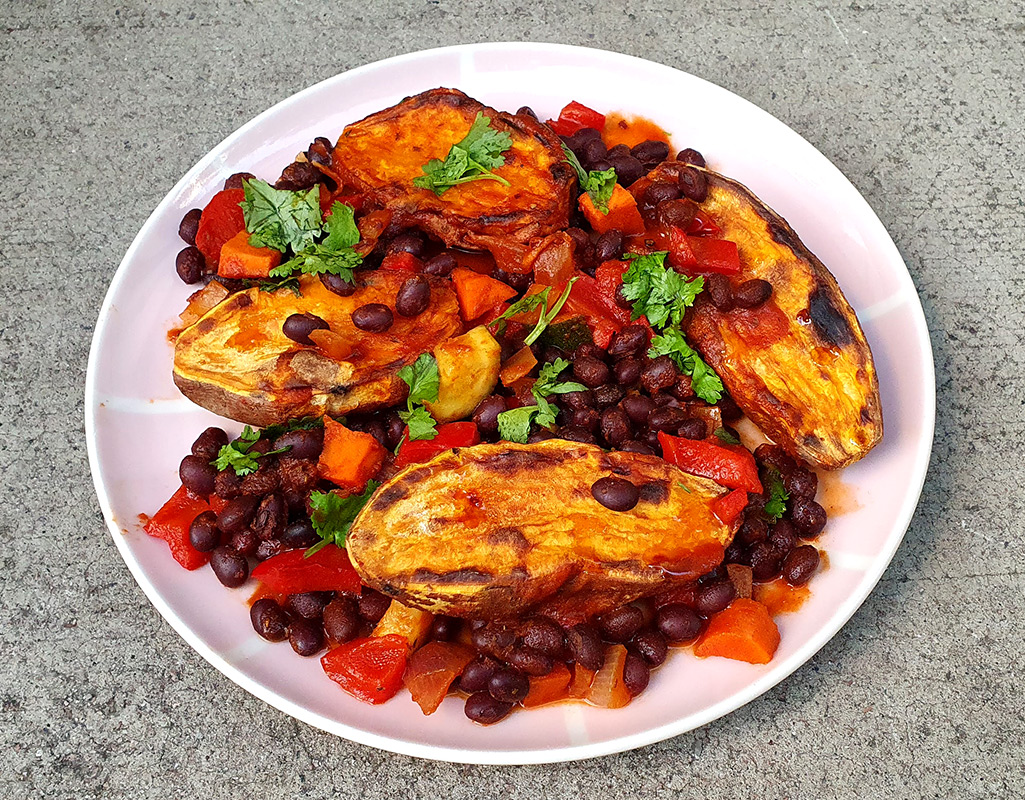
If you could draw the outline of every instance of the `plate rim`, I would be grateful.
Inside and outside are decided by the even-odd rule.
[[[99,312],[90,345],[84,391],[84,419],[87,451],[93,483],[109,532],[125,564],[150,603],[192,649],[235,684],[271,706],[314,727],[355,742],[399,754],[446,762],[491,765],[516,765],[568,762],[605,756],[656,743],[703,726],[742,707],[790,676],[824,647],[864,603],[889,566],[914,517],[927,476],[935,434],[936,398],[935,357],[920,297],[901,254],[873,208],[838,167],[796,130],[745,98],[696,75],[659,62],[599,48],[553,43],[522,41],[450,45],[409,52],[364,64],[328,77],[278,101],[230,133],[201,157],[164,195],[137,232],[110,281]],[[127,274],[127,268],[161,212],[207,166],[236,141],[283,106],[298,103],[325,86],[389,65],[442,55],[541,49],[558,54],[586,54],[604,61],[635,64],[685,76],[726,93],[769,124],[784,127],[808,153],[858,196],[869,213],[869,220],[884,233],[884,246],[890,246],[903,267],[897,278],[904,292],[910,290],[908,305],[914,330],[925,346],[923,399],[926,413],[919,448],[915,455],[912,478],[884,547],[878,552],[859,584],[828,619],[791,658],[718,703],[688,717],[631,734],[604,741],[537,750],[473,750],[393,738],[327,719],[261,685],[203,642],[167,604],[131,552],[124,532],[114,517],[111,499],[100,479],[96,424],[97,404],[96,375],[103,334],[113,306],[113,298]]]

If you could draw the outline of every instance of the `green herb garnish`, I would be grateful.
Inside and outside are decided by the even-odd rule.
[[[653,337],[648,352],[649,357],[654,358],[665,354],[671,358],[682,373],[690,377],[693,390],[698,397],[711,404],[718,403],[724,390],[721,380],[694,349],[689,346],[680,330],[675,328],[666,328],[661,334]]]
[[[312,245],[322,230],[322,215],[319,201],[320,193],[319,186],[315,186],[307,191],[292,191],[276,189],[264,181],[256,179],[249,179],[242,182],[245,199],[239,204],[243,211],[246,230],[250,233],[249,244],[254,247],[268,247],[284,252],[289,251],[298,252]]]
[[[531,389],[537,405],[522,407],[503,412],[498,415],[499,434],[502,439],[525,444],[529,436],[532,422],[544,428],[555,425],[557,409],[547,398],[552,395],[578,391],[585,391],[587,387],[575,382],[557,382],[558,375],[569,366],[569,362],[560,358],[543,366],[537,379]]]
[[[780,473],[776,468],[770,467],[766,470],[767,498],[763,511],[771,523],[778,521],[786,511],[786,503],[789,499],[789,494],[784,487]]]
[[[310,496],[310,506],[312,510],[310,519],[314,529],[321,541],[313,545],[305,551],[305,557],[309,557],[327,545],[333,544],[339,547],[345,547],[347,535],[355,518],[380,484],[376,481],[370,480],[361,494],[342,497],[333,492],[313,492]]]
[[[436,421],[423,404],[424,402],[437,402],[440,383],[440,376],[437,361],[431,354],[424,353],[411,365],[407,365],[398,371],[398,375],[408,386],[407,410],[398,412],[399,416],[408,427],[409,439],[414,440],[434,439],[437,434]]]
[[[725,428],[717,428],[714,433],[723,443],[733,445],[738,445],[742,444],[740,439],[728,430]]]
[[[608,214],[608,205],[618,179],[614,168],[602,171],[585,171],[574,152],[563,142],[562,148],[568,162],[575,170],[581,190],[588,194],[596,208],[603,214]]]
[[[310,416],[293,418],[284,423],[280,423],[264,428],[260,435],[263,439],[273,440],[285,433],[300,430],[309,430],[322,427],[324,423],[322,417]]]
[[[545,287],[542,291],[535,294],[526,296],[515,302],[488,325],[496,325],[496,332],[499,336],[504,332],[507,320],[518,314],[527,312],[539,307],[546,308],[551,287]],[[573,286],[579,278],[575,277],[569,280],[563,292],[550,309],[541,312],[538,320],[533,329],[524,339],[524,344],[528,346],[534,343],[557,316],[567,301]]]
[[[430,190],[439,196],[454,186],[482,179],[495,180],[506,186],[510,185],[506,179],[491,171],[505,164],[504,153],[512,147],[512,140],[510,134],[490,128],[490,118],[479,112],[465,137],[451,147],[444,161],[434,158],[421,168],[425,175],[413,179],[414,186]]]
[[[362,264],[363,257],[352,248],[360,239],[359,231],[355,223],[353,208],[337,201],[331,206],[331,213],[325,221],[323,230],[327,232],[326,238],[320,243],[313,243],[300,251],[291,259],[270,270],[269,277],[274,278],[287,278],[298,272],[309,275],[318,275],[326,273],[338,275],[348,282],[353,282],[353,271]]]
[[[251,448],[261,437],[260,432],[246,425],[238,439],[224,446],[219,450],[217,458],[211,462],[220,472],[232,468],[236,475],[242,477],[256,471],[259,467],[258,459],[267,455],[275,455],[291,450],[289,446],[265,453],[251,452]]]
[[[700,277],[690,279],[665,266],[666,250],[643,255],[628,253],[623,257],[631,260],[630,266],[623,277],[622,295],[632,303],[632,320],[644,316],[653,327],[660,328],[670,324],[679,326],[682,321],[687,308],[691,306],[704,287],[704,279]]]

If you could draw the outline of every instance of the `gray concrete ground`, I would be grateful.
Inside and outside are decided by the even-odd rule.
[[[6,198],[0,205],[0,483],[11,512],[0,515],[0,796],[11,798],[474,797],[1013,797],[1025,790],[1022,701],[1023,615],[1023,427],[1023,177],[1025,173],[1025,29],[1020,2],[899,2],[585,2],[306,2],[0,0],[0,175]],[[82,391],[89,338],[103,294],[121,256],[149,212],[184,171],[227,134],[269,105],[318,80],[379,58],[442,44],[519,39],[575,43],[639,55],[693,72],[750,99],[802,133],[849,176],[876,210],[901,250],[922,296],[936,352],[939,418],[931,472],[910,533],[876,591],[843,631],[799,672],[754,703],[700,730],[641,750],[595,761],[542,767],[480,768],[417,761],[348,743],[298,723],[236,688],[195,654],[151,608],[110,543],[91,485],[82,431]]]

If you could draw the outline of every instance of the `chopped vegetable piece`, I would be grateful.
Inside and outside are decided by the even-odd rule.
[[[400,446],[395,461],[395,467],[403,467],[413,463],[419,463],[427,461],[440,453],[454,448],[471,446],[480,443],[480,436],[476,424],[472,422],[454,422],[438,425],[436,438],[428,440],[404,440]]]
[[[775,653],[780,641],[779,631],[765,606],[754,600],[738,597],[727,608],[710,619],[707,627],[694,645],[694,654],[700,657],[718,656],[755,664],[768,664]]]
[[[356,594],[360,592],[360,579],[352,565],[345,549],[329,544],[310,556],[306,556],[303,550],[288,550],[262,562],[253,569],[252,577],[260,583],[266,592],[283,595],[315,591],[335,591]]]
[[[562,700],[568,697],[572,678],[569,668],[561,662],[556,662],[551,672],[542,676],[531,676],[529,680],[530,686],[527,696],[522,700],[522,705],[526,708],[531,708]]]
[[[189,492],[185,487],[181,486],[169,499],[145,524],[144,529],[149,535],[166,541],[175,560],[185,569],[194,570],[206,564],[210,559],[209,553],[198,552],[191,544],[189,537],[189,529],[196,516],[210,508],[207,502]]]
[[[244,216],[245,226],[250,235],[249,242],[254,248],[270,247],[280,252],[291,250],[297,253],[312,245],[322,229],[322,214],[319,200],[320,194],[319,185],[304,191],[279,190],[260,179],[243,180],[244,200],[240,203]]]
[[[738,247],[734,242],[722,239],[702,238],[692,236],[688,238],[688,243],[693,254],[699,271],[714,272],[730,275],[738,274],[741,270]]]
[[[754,459],[751,453],[741,446],[726,446],[715,437],[710,437],[704,440],[691,440],[672,436],[659,431],[658,438],[663,450],[663,458],[686,472],[713,480],[725,487],[733,489],[743,489],[750,492],[760,494],[762,489]]]
[[[371,434],[351,430],[327,416],[324,422],[325,431],[324,442],[318,465],[321,476],[337,485],[358,491],[362,490],[369,480],[377,474],[387,453],[385,449]]]
[[[270,271],[280,263],[281,252],[268,247],[255,247],[250,244],[250,235],[245,231],[241,231],[222,245],[217,273],[221,278],[252,279],[268,277]]]
[[[245,224],[243,212],[239,204],[246,198],[243,189],[229,189],[218,192],[205,207],[201,215],[195,241],[198,249],[202,252],[208,269],[212,270],[218,266],[221,249],[223,244],[245,229]]]
[[[517,292],[505,283],[465,268],[459,267],[451,273],[463,318],[468,322],[474,320],[491,311],[495,310],[504,302],[515,296]]]
[[[726,526],[731,526],[744,510],[748,501],[747,492],[742,489],[735,489],[729,493],[719,498],[713,502],[712,507],[713,512]]]
[[[643,219],[638,209],[636,201],[632,195],[617,183],[608,199],[607,212],[603,212],[596,204],[591,195],[587,193],[581,195],[579,201],[580,210],[596,232],[603,233],[615,229],[626,235],[643,233],[645,228]]]
[[[585,128],[591,128],[600,131],[604,130],[606,116],[573,100],[562,109],[557,120],[548,120],[546,124],[561,136],[569,136]]]
[[[590,691],[590,688],[596,675],[596,671],[587,669],[579,664],[575,664],[573,668],[573,674],[571,682],[568,688],[568,696],[577,699],[586,699]]]
[[[528,375],[538,363],[530,347],[524,346],[503,364],[500,375],[503,385],[509,386],[515,381]]]
[[[618,643],[609,648],[606,654],[604,663],[595,675],[586,699],[594,705],[607,708],[619,708],[627,705],[631,701],[631,696],[624,679],[624,670],[627,653],[626,647]]]
[[[386,254],[381,263],[381,269],[389,269],[393,270],[415,272],[419,271],[421,264],[420,260],[411,253],[404,251]]]
[[[366,703],[380,704],[394,696],[402,685],[402,677],[407,663],[407,644],[403,636],[392,635],[383,637],[369,637],[356,639],[331,650],[320,659],[325,673],[350,695]]]
[[[467,646],[453,642],[432,641],[417,650],[409,657],[403,680],[404,684],[425,715],[433,714],[440,705],[455,679],[461,675],[466,666],[474,657],[474,651]]]

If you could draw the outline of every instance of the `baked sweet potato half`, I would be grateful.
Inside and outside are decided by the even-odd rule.
[[[335,177],[348,189],[362,193],[369,205],[390,209],[397,224],[419,227],[444,241],[447,246],[490,251],[503,269],[523,272],[522,259],[532,243],[568,225],[571,188],[576,178],[561,149],[560,140],[551,130],[529,116],[511,115],[488,107],[456,90],[439,88],[416,95],[346,127],[334,148],[331,167]],[[444,160],[450,148],[466,135],[479,112],[489,118],[491,128],[508,133],[513,145],[504,153],[505,164],[494,171],[509,182],[508,186],[494,180],[479,180],[450,188],[441,195],[413,185],[413,180],[423,175],[422,167],[432,159]]]
[[[299,416],[346,413],[383,407],[400,402],[409,390],[396,372],[462,330],[457,299],[448,280],[431,278],[431,305],[414,319],[395,314],[393,325],[384,333],[371,333],[355,328],[350,314],[365,303],[382,303],[393,308],[397,291],[409,274],[400,271],[380,270],[359,272],[360,286],[354,294],[344,298],[327,290],[316,277],[300,277],[300,297],[285,289],[269,292],[254,288],[231,295],[178,335],[174,356],[174,381],[185,396],[213,412],[251,425],[266,426]],[[315,332],[317,346],[302,345],[286,337],[281,329],[288,315],[309,312],[328,322],[330,332]]]
[[[708,192],[701,206],[721,229],[722,237],[737,244],[742,270],[734,284],[757,277],[772,284],[772,299],[758,308],[722,311],[703,298],[687,319],[687,336],[722,379],[733,399],[766,435],[803,461],[827,469],[839,469],[865,456],[882,438],[883,426],[877,377],[871,351],[855,314],[831,273],[808,249],[789,225],[741,184],[705,168]],[[648,177],[674,178],[681,165],[668,161]]]
[[[504,442],[448,451],[423,464],[409,466],[380,487],[355,520],[348,535],[348,555],[365,583],[410,606],[437,613],[476,618],[504,618],[534,609],[570,620],[584,618],[665,588],[668,583],[693,579],[719,564],[733,532],[712,513],[712,502],[727,491],[710,480],[689,475],[659,458],[627,452],[606,452],[594,445],[550,440],[528,445]],[[640,501],[631,511],[613,512],[593,499],[591,485],[607,475],[625,478],[639,487]]]

